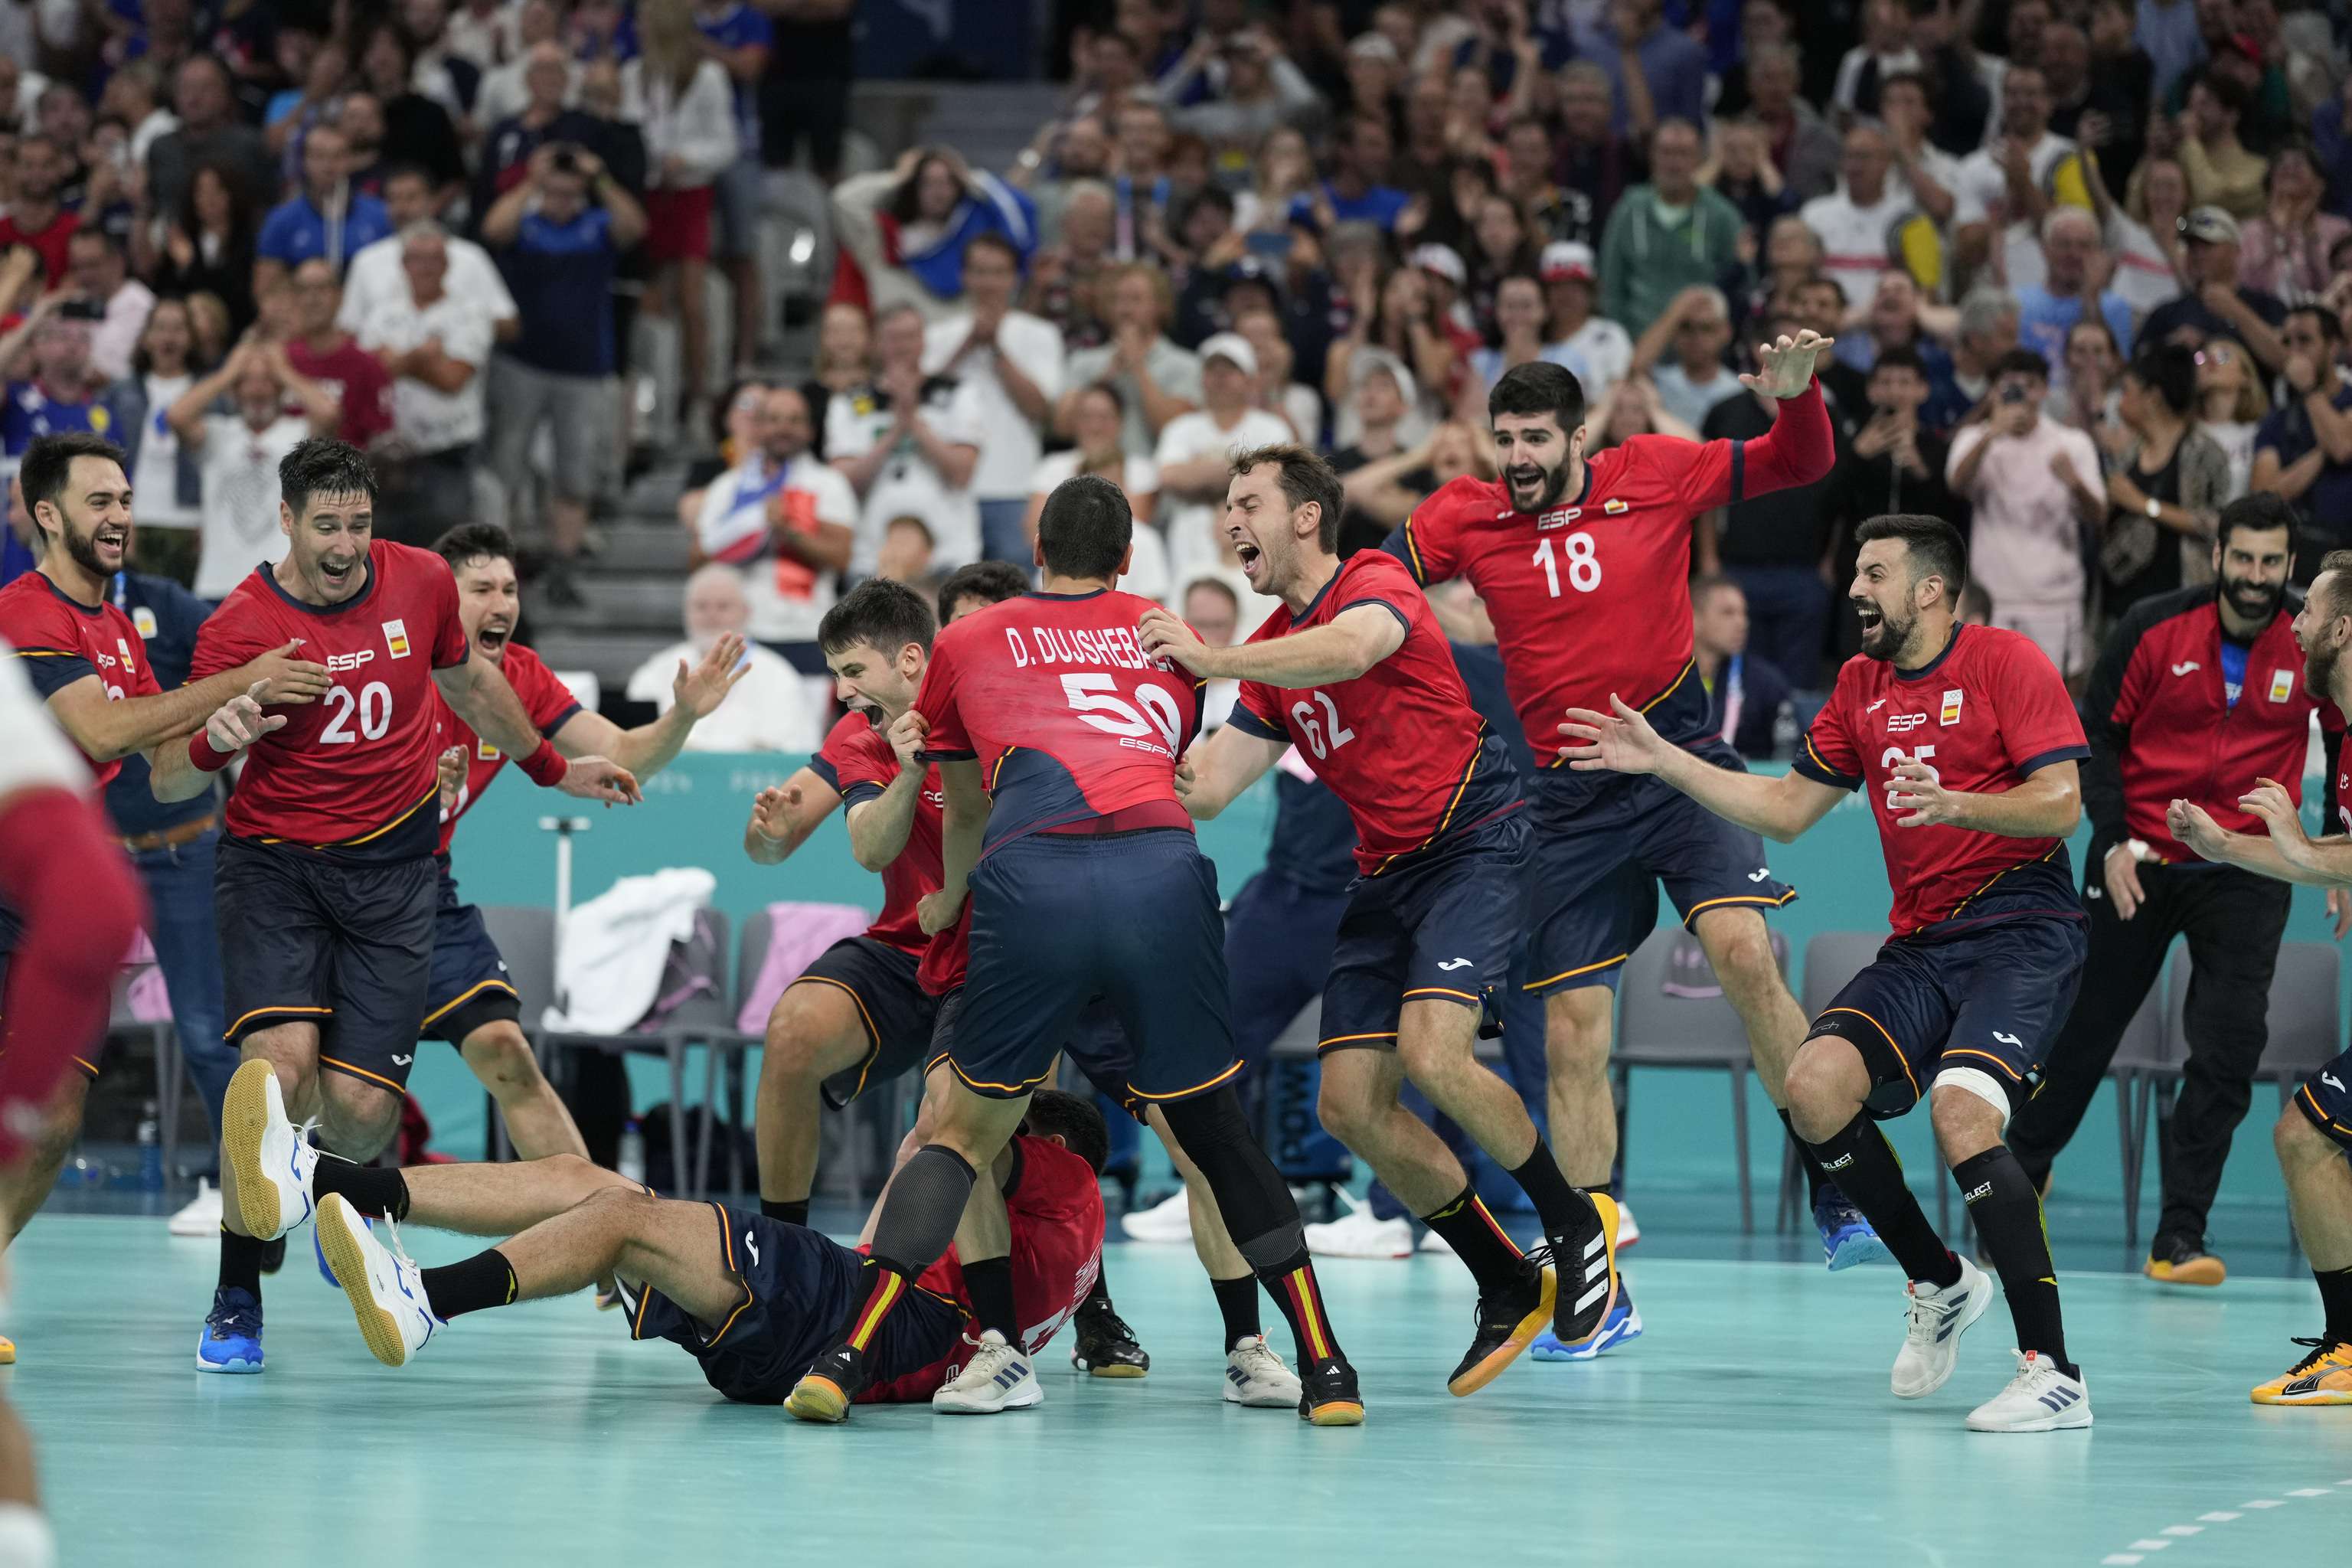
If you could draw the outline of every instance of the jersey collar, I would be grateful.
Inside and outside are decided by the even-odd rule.
[[[1316,614],[1320,605],[1330,593],[1346,568],[1346,563],[1342,561],[1314,595],[1293,618],[1293,626],[1303,625]]]
[[[380,581],[381,575],[379,565],[374,557],[372,543],[366,563],[367,578],[361,590],[351,598],[334,605],[314,605],[299,600],[287,591],[275,576],[274,563],[264,563],[256,569],[271,592],[287,605],[303,613],[314,616],[334,615],[359,608],[371,599]]]
[[[1956,623],[1951,636],[1942,650],[1926,664],[1915,669],[1906,670],[1897,667],[1893,672],[1899,680],[1913,680],[1925,679],[1933,674],[1952,656],[1968,626]]]
[[[102,604],[87,604],[71,596],[44,573],[36,572],[30,574],[37,576],[56,599],[85,616],[97,617],[104,607]]]
[[[1055,594],[1038,589],[1026,590],[1022,597],[1066,603],[1077,603],[1098,597],[1109,592],[1107,587],[1077,594]]]

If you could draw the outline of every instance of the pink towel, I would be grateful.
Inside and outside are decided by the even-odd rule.
[[[747,1035],[763,1035],[769,1015],[786,988],[804,973],[811,963],[837,941],[864,933],[872,920],[870,912],[853,906],[827,903],[778,902],[765,910],[771,921],[771,939],[755,983],[749,990],[738,1022],[739,1030]]]

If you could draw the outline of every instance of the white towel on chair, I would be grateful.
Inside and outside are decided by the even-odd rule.
[[[546,1008],[542,1024],[551,1030],[587,1034],[625,1033],[655,1005],[671,943],[691,937],[696,910],[709,907],[717,883],[707,869],[688,868],[622,878],[605,893],[574,907],[562,927],[557,978],[558,1005]]]

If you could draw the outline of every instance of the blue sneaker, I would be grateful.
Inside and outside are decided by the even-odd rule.
[[[232,1288],[216,1290],[215,1300],[200,1338],[195,1363],[197,1370],[215,1373],[249,1374],[263,1372],[262,1326],[263,1317],[261,1303],[246,1289]]]
[[[1572,1350],[1563,1345],[1549,1327],[1533,1342],[1528,1353],[1534,1360],[1548,1362],[1581,1362],[1593,1360],[1604,1352],[1642,1336],[1643,1327],[1640,1315],[1631,1300],[1629,1287],[1621,1275],[1619,1295],[1598,1333],[1586,1344]]]
[[[1822,1243],[1828,1270],[1834,1272],[1874,1262],[1892,1262],[1891,1254],[1864,1216],[1833,1186],[1824,1187],[1820,1199],[1813,1207],[1813,1217]]]
[[[313,1226],[314,1257],[319,1272],[327,1284],[340,1289],[341,1285],[329,1264],[317,1227]],[[353,1215],[359,1224],[372,1235],[373,1226],[373,1218]]]

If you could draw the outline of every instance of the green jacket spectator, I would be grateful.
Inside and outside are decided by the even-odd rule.
[[[1702,147],[1697,131],[1685,121],[1666,121],[1660,125],[1654,140],[1651,183],[1630,187],[1613,208],[1604,231],[1600,259],[1601,314],[1615,321],[1638,339],[1685,287],[1712,284],[1738,263],[1737,241],[1745,220],[1727,198],[1696,183]]]

